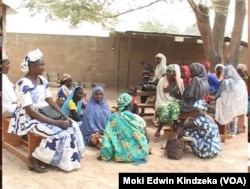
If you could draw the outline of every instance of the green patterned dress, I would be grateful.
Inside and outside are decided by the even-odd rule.
[[[118,112],[114,113],[110,116],[107,124],[105,128],[104,134],[102,140],[102,146],[100,150],[100,155],[103,161],[108,161],[112,160],[116,162],[134,162],[132,163],[146,162],[148,157],[148,146],[145,131],[146,122],[139,116],[128,111],[124,111],[122,112]]]
[[[171,92],[167,94],[169,100],[167,101],[163,104],[158,106],[156,111],[156,115],[161,123],[168,123],[178,119],[178,118],[180,114],[181,107],[180,105],[180,101],[178,99],[174,98]],[[179,90],[177,86],[173,88],[172,91],[177,90]]]

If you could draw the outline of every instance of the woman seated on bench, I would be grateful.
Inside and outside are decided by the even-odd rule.
[[[157,90],[155,106],[156,111],[155,115],[159,120],[159,124],[156,132],[154,136],[154,141],[157,142],[160,136],[160,132],[164,124],[168,123],[172,124],[176,124],[177,121],[180,113],[180,100],[184,90],[184,84],[182,79],[181,78],[181,74],[179,65],[175,64],[169,64],[171,65],[167,66],[166,72],[166,76],[161,78],[158,83]]]
[[[2,79],[1,84],[4,83],[4,85],[2,85],[2,106],[2,116],[5,117],[11,117],[17,106],[17,99],[16,94],[14,89],[14,85],[10,80],[8,76],[9,71],[11,66],[9,59],[4,51],[2,54]]]
[[[205,67],[201,63],[195,62],[189,66],[190,70],[190,74],[192,79],[191,81],[185,89],[182,96],[181,103],[181,112],[190,112],[193,108],[193,106],[196,101],[205,99],[206,97],[209,93],[209,88],[210,88],[209,84],[207,80],[207,76]]]
[[[218,126],[215,122],[212,117],[206,115],[207,108],[207,104],[204,100],[200,100],[196,102],[195,102],[194,106],[197,116],[193,118],[188,118],[184,121],[183,128],[184,132],[184,136],[191,137],[191,141],[190,141],[186,144],[191,147],[194,154],[201,158],[206,158],[206,159],[215,157],[221,150],[221,144]]]
[[[38,48],[36,50],[29,52],[21,64],[21,70],[27,74],[16,83],[16,90],[18,106],[10,122],[8,133],[16,134],[21,136],[30,133],[34,133],[43,137],[43,138],[40,144],[28,159],[29,161],[28,166],[30,170],[40,173],[46,172],[46,169],[41,162],[55,166],[65,171],[70,171],[81,167],[80,160],[83,156],[84,148],[83,138],[81,132],[77,123],[70,119],[62,113],[54,101],[52,97],[48,86],[48,82],[42,75],[45,69],[45,64],[42,53]],[[55,120],[45,116],[37,111],[38,109],[49,105],[60,113],[64,120]]]
[[[215,109],[215,119],[219,124],[224,125],[228,124],[234,120],[236,119],[237,121],[237,116],[244,115],[248,114],[247,113],[248,105],[248,96],[247,87],[244,81],[239,74],[238,74],[236,69],[231,65],[227,65],[224,69],[224,77],[222,81],[219,89],[215,96],[215,100],[216,104]],[[234,136],[237,132],[237,123],[235,120],[234,123],[230,125],[230,134]]]
[[[213,96],[217,93],[220,86],[220,84],[223,78],[224,66],[223,64],[216,64],[215,69],[215,73],[211,73],[207,75],[208,82],[210,86],[209,95]]]

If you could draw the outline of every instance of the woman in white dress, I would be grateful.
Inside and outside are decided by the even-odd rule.
[[[54,101],[52,97],[48,86],[48,82],[45,78],[41,76],[44,70],[45,63],[43,59],[43,55],[39,49],[37,49],[28,53],[21,65],[21,70],[28,73],[16,83],[16,91],[18,102],[17,108],[11,119],[8,132],[14,134],[21,135],[19,136],[25,135],[31,132],[44,137],[38,147],[37,147],[29,158],[28,166],[30,170],[40,173],[46,172],[46,167],[41,162],[52,165],[66,171],[70,171],[81,167],[80,160],[83,157],[84,149],[85,148],[82,135],[76,122],[70,119],[64,115]],[[38,112],[38,108],[44,107],[49,105],[61,114],[64,119],[56,120],[49,118]]]
[[[2,85],[2,113],[3,117],[11,117],[17,106],[17,99],[14,88],[14,84],[9,80],[8,74],[10,67],[10,62],[5,52],[3,52],[2,57],[2,83],[4,83],[4,85]]]

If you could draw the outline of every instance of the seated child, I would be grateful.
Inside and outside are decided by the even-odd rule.
[[[77,122],[80,127],[82,123],[82,118],[84,108],[85,110],[85,105],[82,100],[83,98],[83,89],[81,86],[77,86],[77,88],[76,86],[70,95],[69,95],[67,99],[63,104],[61,108],[61,110],[65,115],[69,116],[69,117]]]
[[[131,112],[137,114],[139,113],[139,108],[137,104],[136,96],[137,94],[137,87],[135,87],[131,86],[127,91],[127,93],[131,95],[132,99],[132,101],[133,107]]]

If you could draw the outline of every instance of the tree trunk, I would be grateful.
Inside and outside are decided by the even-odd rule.
[[[200,4],[201,5],[196,5],[193,0],[188,0],[188,1],[194,12],[196,16],[198,29],[199,29],[203,43],[204,53],[205,51],[205,56],[208,61],[210,61],[212,68],[213,68],[215,64],[219,62],[220,59],[218,53],[215,51],[213,38],[210,25],[209,14],[208,15],[209,10],[208,7],[206,7]]]
[[[240,44],[242,35],[243,28],[246,12],[246,4],[245,0],[236,0],[235,3],[235,17],[233,30],[231,36],[231,40],[229,48],[227,53],[226,60],[227,62],[232,63],[235,67],[238,63],[238,60],[240,48]]]
[[[216,63],[223,63],[224,61],[224,48],[223,50],[224,44],[224,36],[227,18],[228,13],[228,9],[230,2],[230,0],[222,0],[218,1],[213,1],[213,4],[215,8],[215,14],[213,30],[213,39],[215,51],[218,53],[218,62]]]

